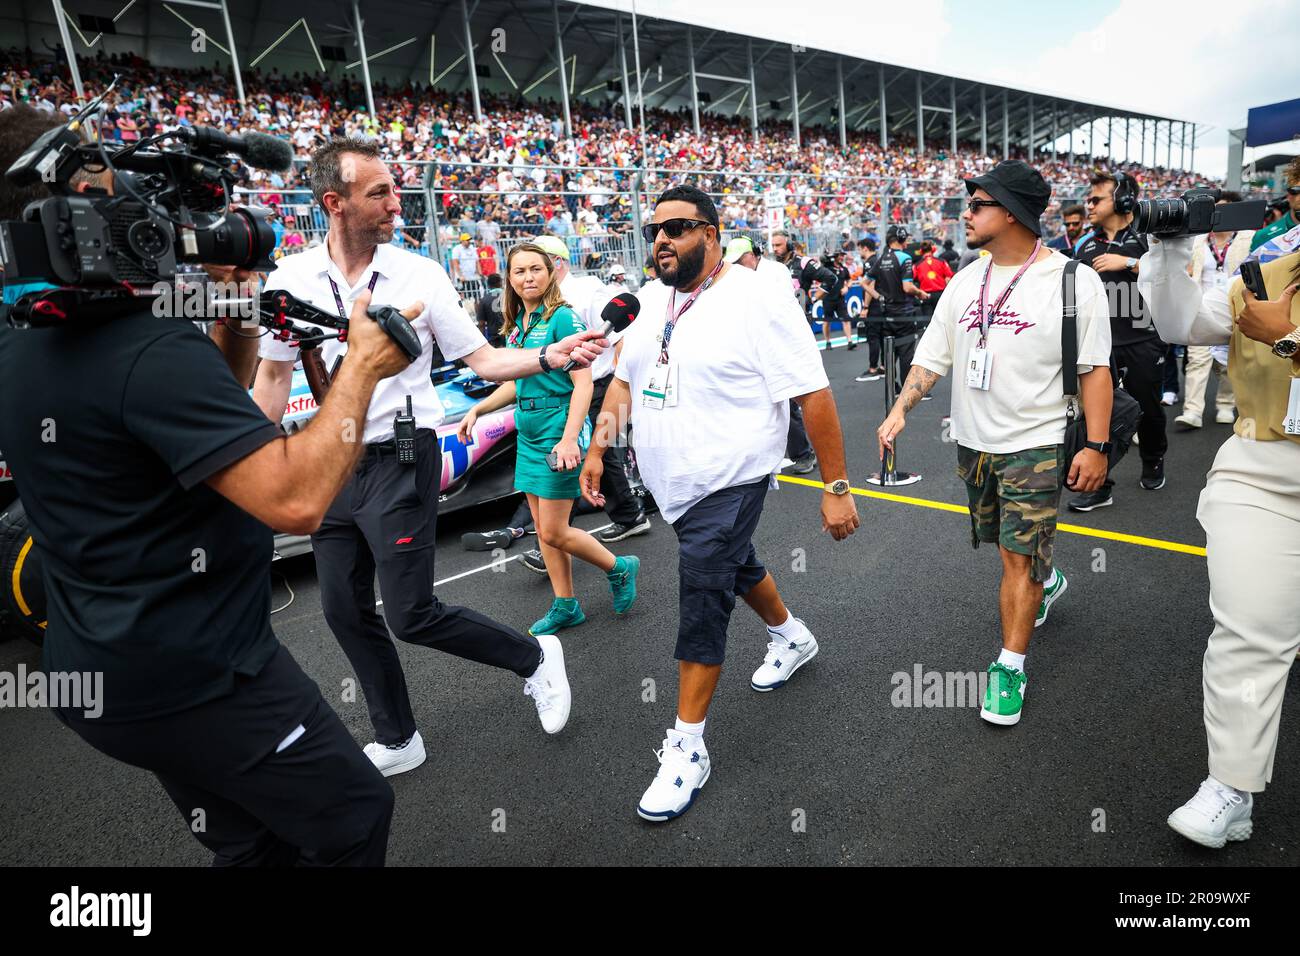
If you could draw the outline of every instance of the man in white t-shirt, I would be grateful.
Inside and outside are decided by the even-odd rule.
[[[442,468],[436,431],[444,412],[429,376],[435,342],[446,361],[462,360],[477,373],[496,382],[557,370],[572,356],[584,367],[601,351],[588,345],[593,333],[578,333],[540,351],[492,348],[461,307],[458,294],[438,263],[390,244],[400,205],[396,184],[374,141],[335,137],[312,156],[311,190],[330,218],[327,240],[321,246],[283,259],[267,281],[267,290],[282,290],[321,309],[347,316],[353,300],[423,305],[411,324],[421,340],[422,354],[405,370],[377,386],[357,438],[367,445],[355,473],[339,491],[312,540],[325,619],[344,650],[364,692],[376,738],[364,751],[385,776],[412,770],[425,760],[425,748],[415,723],[400,659],[391,637],[511,671],[524,678],[546,732],[557,733],[566,723],[571,701],[561,645],[555,636],[528,637],[466,608],[445,606],[432,593],[435,533]],[[274,422],[283,417],[299,348],[268,336],[261,338],[254,400]],[[414,461],[398,461],[397,414],[413,415]],[[346,355],[346,344],[326,338],[320,353],[327,370]],[[384,599],[382,618],[376,610],[374,583],[377,576]]]
[[[958,445],[958,473],[967,486],[973,545],[997,542],[1004,567],[1000,593],[1002,652],[990,669],[981,717],[998,725],[1013,725],[1020,719],[1025,687],[1025,656],[1033,629],[1045,622],[1049,607],[1066,590],[1066,577],[1053,567],[1052,554],[1062,483],[1076,492],[1100,488],[1107,474],[1112,393],[1108,302],[1100,278],[1089,266],[1077,266],[1076,283],[1079,395],[1087,422],[1088,445],[1067,463],[1062,452],[1068,411],[1063,386],[1062,327],[1062,276],[1067,257],[1041,244],[1041,218],[1051,190],[1037,171],[1022,161],[1006,161],[985,175],[965,181],[971,197],[964,217],[968,246],[990,252],[990,258],[958,273],[949,284],[920,343],[900,397],[878,431],[881,455],[904,427],[905,416],[951,368],[959,370],[952,387],[952,434]]]
[[[751,544],[769,485],[784,456],[790,399],[801,402],[827,487],[821,502],[822,528],[841,541],[858,527],[857,510],[849,491],[839,419],[815,341],[794,299],[779,298],[753,271],[724,263],[717,210],[709,197],[694,186],[681,185],[662,194],[644,232],[659,280],[640,289],[641,314],[623,336],[614,376],[579,480],[585,498],[601,505],[602,455],[624,422],[631,422],[641,476],[679,540],[679,625],[675,655],[679,661],[678,719],[662,745],[659,771],[637,807],[640,817],[659,822],[685,813],[710,775],[710,761],[702,739],[707,710],[720,674],[729,618],[739,596],[766,622],[769,636],[768,653],[750,681],[754,691],[774,691],[818,651],[812,632],[790,614]]]
[[[462,232],[459,237],[459,242],[451,251],[451,277],[459,284],[463,286],[467,282],[477,279],[479,275],[479,258],[477,249],[471,241],[471,235],[467,232]]]

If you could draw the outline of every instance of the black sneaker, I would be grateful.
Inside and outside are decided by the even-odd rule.
[[[849,342],[847,347],[849,351],[855,350],[858,346],[858,342]]]
[[[524,567],[538,574],[547,574],[545,562],[540,550],[535,549],[525,552],[521,562]]]
[[[809,474],[817,468],[818,464],[818,460],[815,454],[811,454],[802,458],[796,460],[789,466],[785,469],[783,473],[795,475],[800,475]]]
[[[1142,474],[1140,480],[1140,484],[1143,489],[1151,491],[1158,490],[1165,486],[1165,478],[1163,464],[1163,458],[1152,462],[1144,461],[1142,467]]]
[[[1079,495],[1069,501],[1068,505],[1071,510],[1078,512],[1089,512],[1096,509],[1112,505],[1113,501],[1110,491],[1104,488],[1093,492],[1085,493]]]
[[[855,382],[870,382],[879,380],[883,378],[883,372],[879,372],[872,369],[868,369],[855,378]]]
[[[616,522],[596,535],[597,539],[603,543],[609,544],[648,532],[651,526],[649,518],[642,514],[637,520],[631,523],[622,523]]]
[[[508,549],[516,539],[509,529],[501,529],[484,533],[467,533],[462,536],[462,546],[469,551],[491,551],[497,549]]]

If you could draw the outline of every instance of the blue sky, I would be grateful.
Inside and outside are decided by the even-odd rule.
[[[1023,0],[927,0],[923,3],[871,0],[815,0],[810,4],[778,0],[635,0],[638,14],[696,23],[863,57],[1092,102],[1198,122],[1196,168],[1221,177],[1227,166],[1227,129],[1245,125],[1248,108],[1293,98],[1300,92],[1300,0],[1079,0],[1070,4]],[[1300,153],[1300,141],[1245,151],[1248,162],[1254,153]],[[581,0],[630,12],[633,0]]]

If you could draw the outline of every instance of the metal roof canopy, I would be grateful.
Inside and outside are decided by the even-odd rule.
[[[452,0],[438,3],[391,0],[322,0],[303,16],[303,8],[272,0],[66,0],[70,41],[79,55],[135,51],[163,68],[230,64],[231,46],[246,77],[258,71],[325,73],[364,85],[366,68],[372,82],[416,83],[461,92],[520,93],[564,102],[564,82],[571,101],[614,106],[634,125],[639,87],[645,107],[684,111],[686,123],[697,115],[733,117],[743,123],[789,123],[824,127],[831,143],[855,129],[880,133],[880,98],[884,95],[888,125],[883,142],[903,136],[931,145],[952,146],[954,114],[956,139],[979,142],[996,153],[1031,143],[1038,149],[1075,130],[1069,150],[1103,155],[1128,123],[1138,141],[1122,159],[1169,167],[1190,141],[1194,158],[1195,126],[1181,120],[1061,98],[667,20],[638,16],[634,27],[630,13],[562,0]],[[41,50],[59,45],[58,0],[18,0],[0,20],[0,42]],[[205,52],[191,50],[195,27],[207,31]],[[622,103],[625,70],[630,103]],[[842,126],[837,112],[842,98],[845,116]]]

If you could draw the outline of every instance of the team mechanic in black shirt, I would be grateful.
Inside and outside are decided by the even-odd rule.
[[[1167,447],[1165,410],[1160,403],[1166,348],[1155,329],[1137,287],[1139,260],[1149,249],[1144,238],[1132,229],[1133,211],[1141,187],[1132,177],[1119,171],[1094,174],[1086,204],[1092,229],[1076,244],[1073,256],[1094,269],[1103,281],[1109,302],[1112,336],[1112,365],[1120,370],[1125,390],[1141,405],[1142,413],[1138,428],[1139,451],[1142,462],[1141,487],[1152,492],[1165,486],[1164,457]],[[1073,511],[1085,512],[1113,504],[1113,478],[1109,475],[1101,489],[1076,496],[1068,504]]]
[[[917,298],[923,301],[929,297],[914,283],[912,257],[903,249],[910,235],[903,226],[890,226],[886,234],[886,248],[868,260],[864,270],[864,293],[868,298],[881,300],[884,318],[882,337],[893,337],[898,379],[894,385],[899,392],[908,374],[920,335],[928,323],[928,319],[918,314]],[[855,381],[871,381],[876,377],[869,368]]]

